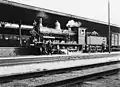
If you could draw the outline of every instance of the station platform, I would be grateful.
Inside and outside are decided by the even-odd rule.
[[[56,62],[63,61],[76,60],[91,59],[98,58],[102,58],[115,56],[120,55],[120,52],[113,52],[109,54],[108,52],[104,53],[87,53],[75,52],[71,52],[71,53],[64,55],[66,54],[62,55],[56,55],[58,54],[54,55],[40,55],[36,56],[32,55],[27,56],[23,56],[9,57],[0,57],[0,67],[3,66],[11,66],[20,65],[33,64],[40,63],[53,62],[51,63]]]
[[[41,72],[45,70],[51,70],[60,69],[72,67],[83,66],[95,64],[105,63],[107,62],[120,61],[120,55],[116,55],[116,56],[107,57],[101,58],[102,57],[96,58],[92,58],[79,60],[75,60],[59,61],[52,62],[36,63],[27,64],[23,65],[25,64],[10,66],[0,66],[0,77],[14,75],[27,73],[36,72]],[[74,56],[79,55],[77,56],[84,55],[97,55],[108,54],[110,53],[95,53],[85,54],[87,53],[83,54],[78,53],[74,54],[72,53],[68,55],[70,56]],[[32,58],[36,57],[40,58],[41,57],[45,57],[43,56],[25,56],[23,57],[12,57],[15,58],[28,58],[26,57],[30,58],[28,57]],[[69,56],[67,55],[47,55],[47,57],[53,56],[51,57],[62,56]],[[111,54],[120,54],[120,52],[112,52]],[[6,57],[8,58],[4,58],[7,59],[11,57]],[[2,57],[1,59],[3,59]]]
[[[110,52],[112,53],[106,52],[103,53],[99,52],[93,53],[89,53],[75,52],[70,52],[67,54],[59,54],[45,55],[32,55],[20,56],[6,57],[0,57],[0,60],[5,59],[20,59],[27,58],[25,59],[30,58],[38,58],[51,57],[55,57],[68,56],[85,56],[94,55],[98,55],[111,54],[116,54],[120,55],[120,51],[116,51],[118,52]]]

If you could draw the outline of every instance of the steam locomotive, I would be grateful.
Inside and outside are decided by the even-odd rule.
[[[33,29],[35,27],[31,26],[23,25],[21,27],[22,33],[21,38],[22,42],[22,46],[26,47],[30,47],[30,46],[39,48],[40,49],[40,53],[45,54],[49,54],[49,52],[50,51],[55,51],[51,53],[65,53],[61,51],[63,50],[61,49],[67,49],[69,51],[75,51],[92,52],[99,52],[106,51],[108,46],[107,45],[107,37],[103,37],[98,34],[99,33],[95,31],[91,32],[86,32],[86,28],[79,27],[68,29],[64,29],[64,30],[59,28],[57,29],[51,28],[40,26],[40,34]],[[20,37],[19,35],[5,34],[4,35],[6,41],[14,39],[19,43]],[[11,29],[18,30],[19,26],[16,24],[11,24],[7,23],[4,27],[4,29],[7,28]],[[40,39],[37,37],[40,37],[41,41],[37,40]],[[52,45],[52,47],[48,46],[51,45]],[[2,37],[3,34],[0,35]],[[27,32],[27,33],[25,32],[26,30]],[[0,27],[2,27],[1,25]],[[24,36],[23,34],[24,32]],[[47,50],[49,49],[49,51]],[[44,49],[44,53],[43,51]]]

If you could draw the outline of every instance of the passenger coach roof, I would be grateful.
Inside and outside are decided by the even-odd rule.
[[[30,25],[32,24],[34,19],[35,19],[37,13],[41,11],[43,11],[50,14],[62,16],[67,17],[78,19],[79,19],[90,22],[98,23],[107,25],[107,23],[95,20],[82,17],[73,15],[60,12],[55,11],[42,8],[32,6],[18,3],[6,0],[0,0],[0,12],[1,10],[0,15],[0,21],[6,21],[15,23],[19,23],[20,19],[21,20],[23,24],[30,24]],[[113,24],[112,24],[112,26],[118,26]]]

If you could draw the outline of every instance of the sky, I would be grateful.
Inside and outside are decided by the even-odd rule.
[[[8,0],[11,1],[18,2],[24,4],[30,5],[43,8],[57,11],[71,14],[83,17],[92,19],[101,21],[106,22],[108,22],[108,0]],[[120,5],[120,0],[109,0],[110,4],[110,21],[112,24],[116,24],[116,25],[120,26],[120,9],[119,11]]]

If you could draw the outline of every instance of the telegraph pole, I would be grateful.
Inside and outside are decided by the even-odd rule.
[[[109,43],[109,48],[108,49],[110,54],[111,50],[111,35],[110,22],[110,1],[108,0],[108,22],[109,34],[108,33],[109,37],[108,35]]]

